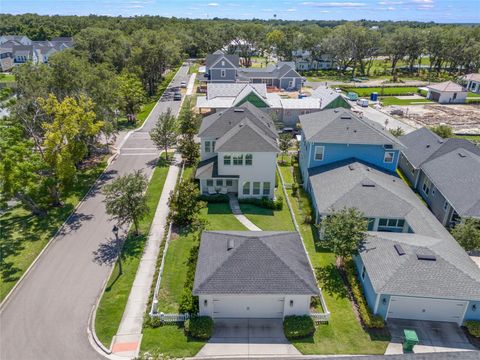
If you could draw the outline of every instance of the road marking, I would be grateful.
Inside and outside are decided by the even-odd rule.
[[[133,147],[129,148],[124,147],[120,150],[124,151],[122,150],[157,150],[157,148],[155,147],[151,147],[137,148]]]
[[[120,156],[134,156],[151,155],[158,155],[161,153],[157,152],[152,152],[148,153],[120,153]]]

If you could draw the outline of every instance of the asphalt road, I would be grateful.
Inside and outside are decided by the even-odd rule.
[[[111,230],[113,225],[105,211],[101,189],[104,184],[117,176],[142,168],[147,176],[151,174],[159,153],[149,138],[148,132],[160,114],[170,108],[175,115],[179,111],[180,101],[173,102],[173,94],[170,89],[152,111],[142,129],[132,134],[124,143],[116,160],[110,165],[102,178],[68,222],[68,227],[54,241],[25,278],[2,309],[0,315],[0,360],[10,360],[103,359],[90,345],[87,335],[87,327],[90,314],[108,276],[110,267],[94,262],[94,251],[98,249],[100,244],[108,241],[112,236]],[[188,66],[182,66],[172,83],[172,87],[179,87],[181,81],[188,81]]]

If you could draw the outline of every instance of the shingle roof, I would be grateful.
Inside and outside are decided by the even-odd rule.
[[[220,58],[224,57],[229,61],[236,67],[240,66],[239,65],[239,56],[237,55],[229,54],[225,54],[221,51],[218,50],[212,54],[207,55],[206,59],[205,64],[207,68],[211,68]]]
[[[449,236],[445,238],[429,237],[416,234],[400,233],[370,232],[364,245],[359,253],[366,268],[376,293],[398,295],[431,297],[453,299],[480,300],[480,270],[455,240]],[[435,255],[436,261],[418,259],[417,254]],[[406,254],[400,256],[393,246],[398,243]]]
[[[340,97],[341,98],[343,98],[342,94],[341,94],[337,92],[333,89],[325,86],[320,86],[312,92],[311,97],[314,98],[321,99],[321,106],[322,110],[324,108],[333,101]]]
[[[202,233],[193,290],[193,295],[212,294],[293,294],[316,295],[320,293],[312,270],[298,233],[290,232],[213,231],[207,231]],[[233,247],[228,251],[229,242]]]
[[[195,177],[197,179],[202,179],[223,178],[239,178],[239,175],[218,175],[218,156],[215,156],[208,159],[200,161],[197,166]]]
[[[253,78],[280,78],[291,72],[289,76],[296,77],[301,77],[289,64],[285,63],[280,63],[276,65],[270,65],[265,68],[241,68],[237,69],[237,75],[241,80],[245,80]]]
[[[243,91],[248,90],[252,91],[255,90],[262,98],[266,98],[267,90],[265,84],[235,83],[208,83],[207,86],[207,99],[211,100],[215,98],[223,98],[228,97],[237,98]]]
[[[478,82],[480,82],[480,73],[472,73],[463,76],[462,79],[466,80],[470,80]]]
[[[330,213],[332,209],[337,209],[355,207],[364,213],[366,217],[398,218],[405,219],[415,233],[430,236],[449,237],[449,233],[407,185],[395,174],[386,172],[371,165],[356,159],[349,159],[328,165],[315,168],[309,170],[309,178],[315,200],[317,205],[317,209],[321,214]]]
[[[405,149],[402,151],[408,160],[415,168],[419,168],[421,164],[427,160],[433,153],[441,147],[445,140],[440,137],[427,128],[423,127],[407,134],[399,137],[399,140],[405,145]]]
[[[358,144],[379,145],[383,145],[387,144],[394,145],[398,148],[403,148],[403,144],[387,131],[384,130],[379,124],[364,117],[360,117],[348,109],[340,108],[335,109],[329,109],[309,114],[299,116],[300,123],[303,133],[307,141],[323,143]]]
[[[439,83],[427,86],[427,88],[442,92],[459,92],[466,91],[466,89],[462,86],[452,81],[448,81],[440,83]]]

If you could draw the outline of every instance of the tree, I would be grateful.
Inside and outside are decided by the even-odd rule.
[[[165,113],[161,114],[159,118],[153,128],[150,132],[150,136],[155,145],[161,150],[165,150],[165,157],[168,161],[168,149],[176,144],[177,136],[177,123],[176,118],[172,115],[170,107]]]
[[[284,133],[280,135],[279,142],[279,148],[282,154],[282,163],[284,163],[284,155],[287,154],[288,151],[290,147],[291,137],[291,135],[287,133]]]
[[[444,124],[439,124],[441,125],[434,126],[430,128],[432,132],[443,138],[451,138],[454,136],[452,127],[449,126]]]
[[[201,120],[198,114],[195,113],[192,109],[192,105],[190,99],[185,101],[185,102],[179,117],[179,127],[180,137],[178,147],[178,149],[184,158],[186,159],[187,163],[191,164],[195,163],[198,158],[200,153],[199,146],[195,141],[195,134],[197,133]]]
[[[396,70],[398,62],[404,58],[408,55],[409,38],[410,34],[409,29],[405,27],[399,27],[392,32],[385,35],[384,42],[385,52],[389,55],[391,62],[391,71],[394,83],[397,81],[397,74]]]
[[[124,71],[118,78],[119,83],[118,96],[118,104],[120,109],[127,115],[136,115],[140,110],[142,105],[145,100],[145,92],[143,88],[142,84],[135,74]]]
[[[480,220],[473,218],[465,218],[458,224],[452,229],[452,235],[465,250],[468,251],[480,250]]]
[[[116,220],[119,225],[133,223],[136,235],[139,235],[139,222],[145,217],[148,212],[147,198],[144,194],[147,188],[148,182],[146,176],[140,171],[136,171],[113,180],[110,184],[105,185],[103,191],[105,195],[106,212]]]
[[[328,215],[321,221],[320,228],[322,236],[322,243],[325,243],[334,253],[339,261],[340,266],[343,266],[344,260],[353,255],[358,253],[358,249],[362,246],[365,240],[368,222],[360,211],[355,208],[343,208]]]
[[[180,182],[177,192],[171,196],[170,201],[171,217],[174,223],[181,226],[195,226],[201,223],[200,218],[200,210],[207,205],[203,202],[198,200],[200,192],[196,184],[191,179],[185,179]]]
[[[389,131],[393,136],[398,137],[402,136],[406,133],[405,132],[400,126],[396,128],[389,129]]]

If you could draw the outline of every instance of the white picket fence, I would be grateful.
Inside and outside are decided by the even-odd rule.
[[[326,323],[328,322],[330,317],[330,313],[310,313],[310,316],[312,319],[316,324],[321,323]]]
[[[151,318],[158,318],[164,323],[178,323],[183,322],[195,316],[187,313],[183,314],[176,314],[168,313],[166,314],[162,312],[158,313],[150,313]]]

